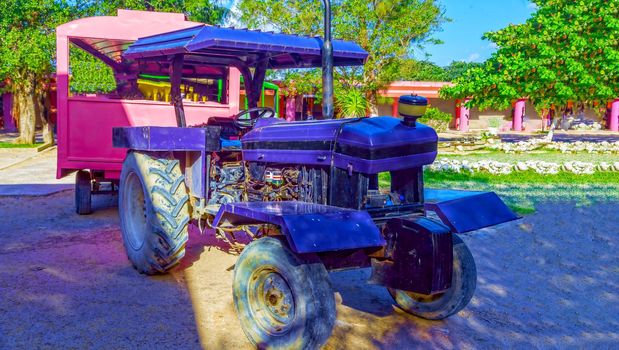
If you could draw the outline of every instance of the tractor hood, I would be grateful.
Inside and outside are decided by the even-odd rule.
[[[258,162],[334,166],[356,172],[368,174],[405,169],[431,164],[436,158],[437,144],[438,138],[436,132],[428,126],[418,123],[412,127],[403,124],[400,119],[389,117],[363,118],[293,122],[277,122],[267,119],[259,121],[254,128],[242,138],[243,155],[245,160]]]

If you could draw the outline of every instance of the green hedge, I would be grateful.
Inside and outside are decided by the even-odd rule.
[[[432,107],[428,107],[426,112],[423,117],[419,118],[419,122],[430,126],[434,128],[438,132],[443,132],[448,130],[450,121],[452,120],[452,114],[440,111],[438,108]]]

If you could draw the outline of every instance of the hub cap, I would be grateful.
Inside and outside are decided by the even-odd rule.
[[[249,305],[254,318],[259,326],[268,333],[275,335],[285,333],[291,326],[295,316],[295,303],[293,293],[284,277],[274,269],[270,268],[264,268],[253,273],[250,279],[248,287]]]

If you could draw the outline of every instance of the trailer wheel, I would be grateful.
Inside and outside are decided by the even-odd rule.
[[[75,192],[75,209],[77,214],[82,215],[86,215],[91,213],[92,211],[91,203],[92,185],[90,172],[81,170],[76,173]]]
[[[236,311],[243,330],[251,342],[259,348],[282,349],[315,349],[324,344],[331,334],[336,316],[334,295],[326,269],[315,255],[303,256],[294,253],[283,243],[276,238],[266,237],[252,242],[243,251],[235,266],[233,284],[233,294]]]
[[[119,211],[123,241],[129,259],[137,270],[142,273],[149,274],[164,273],[179,262],[185,253],[185,245],[188,239],[188,225],[189,219],[188,198],[184,181],[184,177],[180,169],[179,161],[169,155],[149,154],[138,152],[130,152],[124,161],[121,174],[119,192]]]
[[[476,284],[477,274],[474,259],[468,248],[462,240],[457,236],[453,234],[453,273],[452,277],[451,288],[443,293],[431,296],[389,288],[389,292],[399,307],[407,312],[420,317],[431,320],[438,320],[443,319],[456,313],[463,309],[470,301],[476,288]]]

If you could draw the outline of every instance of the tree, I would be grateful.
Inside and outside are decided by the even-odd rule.
[[[362,88],[372,114],[377,114],[377,105],[378,91],[397,78],[403,62],[412,57],[413,47],[420,47],[429,42],[438,42],[430,37],[440,26],[446,20],[441,9],[434,0],[337,0],[332,3],[334,37],[357,42],[370,54],[363,69],[355,68],[337,68],[335,80],[344,86],[352,88]],[[318,0],[241,0],[239,4],[240,21],[253,28],[272,29],[285,33],[303,34],[313,36],[322,35],[322,2]]]
[[[54,0],[6,0],[0,7],[0,79],[7,82],[7,90],[14,94],[14,106],[13,114],[17,119],[21,136],[15,142],[22,143],[34,143],[34,130],[36,117],[42,121],[44,128],[44,137],[47,142],[52,141],[51,127],[43,116],[44,85],[53,69],[52,62],[55,45],[54,28],[68,19],[67,5],[64,1]]]
[[[121,8],[177,12],[184,12],[192,20],[210,23],[220,23],[227,14],[227,9],[208,0],[121,0],[105,1],[101,0],[81,1],[59,0],[5,0],[0,8],[0,80],[7,83],[5,89],[14,94],[14,107],[13,114],[18,120],[20,135],[16,142],[21,143],[34,143],[36,119],[41,120],[44,128],[43,133],[45,142],[52,142],[51,124],[44,117],[43,109],[46,86],[54,70],[55,48],[55,28],[59,25],[81,17],[99,15],[114,14],[117,8]],[[97,92],[109,90],[111,73],[99,62],[81,53],[72,61],[76,82],[72,82],[72,90],[79,92]]]
[[[455,80],[461,76],[467,71],[472,68],[481,67],[484,63],[474,62],[456,61],[452,61],[449,65],[443,68],[445,72],[444,81],[450,81],[450,82]]]
[[[454,87],[444,87],[440,93],[443,98],[458,98],[471,97],[469,104],[476,107],[501,109],[508,108],[517,98],[526,98],[543,113],[552,106],[567,106],[569,101],[583,103],[605,105],[607,100],[619,97],[619,0],[596,0],[582,1],[560,0],[533,0],[539,9],[524,24],[512,25],[498,31],[486,33],[484,37],[497,45],[498,49],[482,66],[467,70],[460,78],[456,79]]]
[[[434,63],[427,61],[419,61],[412,59],[403,60],[400,66],[399,74],[397,76],[397,80],[418,81],[446,81],[447,75],[446,69]]]
[[[93,15],[100,14],[114,15],[118,8],[126,9],[152,11],[167,12],[181,12],[185,14],[189,20],[211,24],[221,24],[230,11],[226,7],[222,5],[223,1],[219,0],[118,0],[96,0],[97,6],[91,8],[97,12]]]

